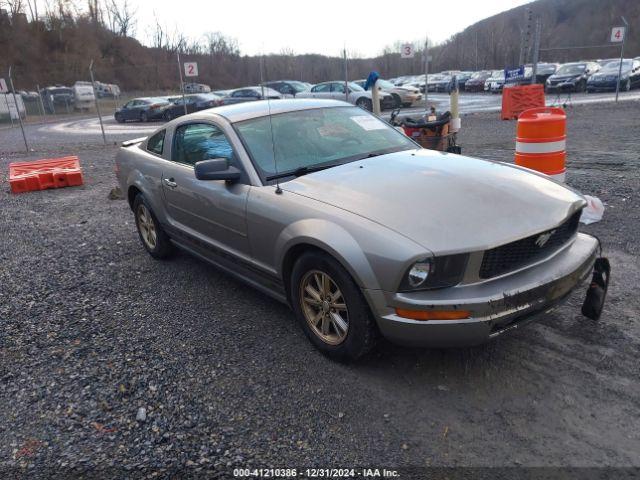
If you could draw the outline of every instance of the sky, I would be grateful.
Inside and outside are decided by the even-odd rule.
[[[330,0],[281,0],[273,1],[239,0],[234,1],[224,0],[127,0],[135,10],[137,20],[136,37],[146,44],[150,44],[150,33],[155,23],[154,16],[171,31],[180,30],[191,39],[198,40],[207,32],[219,31],[238,40],[242,54],[250,55],[276,53],[286,48],[296,53],[319,53],[329,55],[340,55],[345,45],[350,54],[366,57],[378,55],[384,48],[398,42],[424,41],[426,34],[434,42],[441,42],[475,22],[501,12],[530,2],[532,0],[438,0],[403,1],[381,0],[340,1]]]

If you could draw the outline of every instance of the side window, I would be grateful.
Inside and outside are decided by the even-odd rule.
[[[312,90],[313,92],[318,93],[325,93],[330,92],[330,90],[331,84],[319,84],[321,85],[316,85]]]
[[[340,83],[333,83],[332,86],[332,92],[339,93],[345,93],[345,91],[344,84]]]
[[[172,160],[184,164],[193,165],[199,161],[218,158],[226,158],[237,167],[233,151],[229,142],[223,132],[216,125],[195,123],[180,126],[176,129],[173,156]]]
[[[166,131],[163,130],[150,137],[147,143],[147,150],[152,153],[159,155],[162,155],[163,151],[164,141]]]

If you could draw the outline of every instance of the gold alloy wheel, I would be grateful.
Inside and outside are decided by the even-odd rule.
[[[330,345],[337,345],[343,342],[346,338],[349,326],[349,318],[346,304],[342,294],[337,285],[327,273],[316,270],[311,270],[305,274],[300,283],[300,304],[306,320],[314,333],[324,342]]]
[[[137,211],[138,225],[142,238],[146,246],[151,250],[155,249],[157,242],[157,235],[154,221],[149,211],[144,204],[140,204]]]

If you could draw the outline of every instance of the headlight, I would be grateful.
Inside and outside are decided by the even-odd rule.
[[[413,265],[409,271],[407,280],[409,284],[412,288],[416,288],[420,286],[425,283],[428,278],[429,274],[431,270],[431,260],[429,259],[422,262],[418,262]]]
[[[551,84],[551,81],[549,77],[546,81],[547,84]]]
[[[424,259],[416,262],[408,269],[403,278],[399,287],[399,291],[411,291],[432,289],[450,287],[459,283],[464,274],[468,258],[468,254],[457,254]]]

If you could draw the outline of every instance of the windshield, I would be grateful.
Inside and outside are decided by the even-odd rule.
[[[556,75],[560,76],[565,75],[581,75],[586,68],[586,64],[569,64],[561,66],[556,72]]]
[[[602,72],[613,73],[618,73],[620,66],[620,60],[614,61],[607,64],[602,67]],[[632,66],[632,62],[629,60],[623,60],[622,63],[622,71],[625,72],[631,70]]]
[[[281,174],[305,167],[310,168],[326,165],[345,163],[374,155],[418,148],[415,143],[386,123],[357,107],[332,107],[289,112],[275,115],[262,117],[239,122],[234,125],[263,181],[276,173]],[[274,149],[277,162],[277,170],[274,164]]]
[[[487,72],[475,72],[471,77],[471,79],[485,79],[489,77],[491,73]]]
[[[356,83],[350,81],[349,86],[353,91],[364,91],[363,87],[362,87]]]
[[[377,83],[377,85],[383,89],[393,89],[396,87],[392,83],[386,80],[378,79],[376,83]]]
[[[309,90],[309,86],[308,85],[301,82],[295,81],[290,81],[292,82],[288,82],[293,88],[297,93],[304,91]]]

